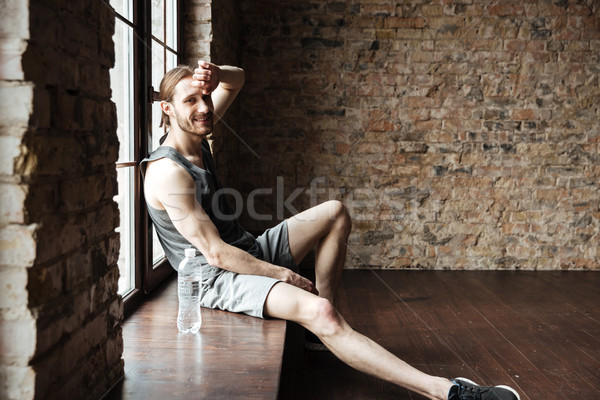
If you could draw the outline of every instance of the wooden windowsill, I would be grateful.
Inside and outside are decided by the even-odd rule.
[[[160,286],[123,324],[125,378],[108,394],[107,399],[188,399],[196,398],[219,399],[277,399],[287,327],[285,320],[265,320],[218,310],[202,309],[203,321],[200,333],[196,335],[185,335],[178,333],[176,325],[177,305],[176,280],[175,276]]]

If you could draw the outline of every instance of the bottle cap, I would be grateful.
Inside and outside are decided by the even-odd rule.
[[[193,248],[186,248],[184,252],[186,258],[192,258],[196,256],[196,250]]]

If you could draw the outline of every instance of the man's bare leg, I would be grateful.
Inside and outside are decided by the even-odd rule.
[[[300,324],[317,335],[328,348],[341,360],[355,369],[393,383],[423,395],[431,399],[445,400],[452,384],[448,379],[428,375],[416,369],[398,358],[370,339],[353,330],[332,305],[330,301],[288,284],[280,282],[273,287],[265,302],[265,314],[271,317],[294,321]]]
[[[297,265],[312,248],[316,246],[315,261],[316,286],[320,296],[329,300],[332,304],[336,304],[335,299],[345,261],[347,249],[347,240],[351,230],[351,220],[345,207],[340,201],[328,201],[288,219],[288,234],[291,253]]]

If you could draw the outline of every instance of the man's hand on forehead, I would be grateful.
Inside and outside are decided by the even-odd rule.
[[[193,79],[191,84],[193,87],[197,87],[202,88],[203,94],[208,94],[214,91],[218,86],[220,81],[219,76],[219,72],[220,70],[218,66],[214,64],[206,62],[201,60],[202,61],[198,61],[198,67],[194,71]]]

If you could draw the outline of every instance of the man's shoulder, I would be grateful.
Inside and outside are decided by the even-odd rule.
[[[194,185],[193,181],[185,169],[174,161],[167,158],[160,158],[152,161],[148,161],[146,172],[144,178],[144,192],[147,203],[155,209],[164,209],[163,202],[164,198],[170,194],[179,192],[181,190],[187,190]]]
[[[146,169],[145,180],[146,184],[150,184],[155,183],[160,185],[178,183],[187,183],[188,180],[192,182],[192,179],[188,172],[178,163],[166,157],[165,157],[154,160],[150,161],[149,160]]]

